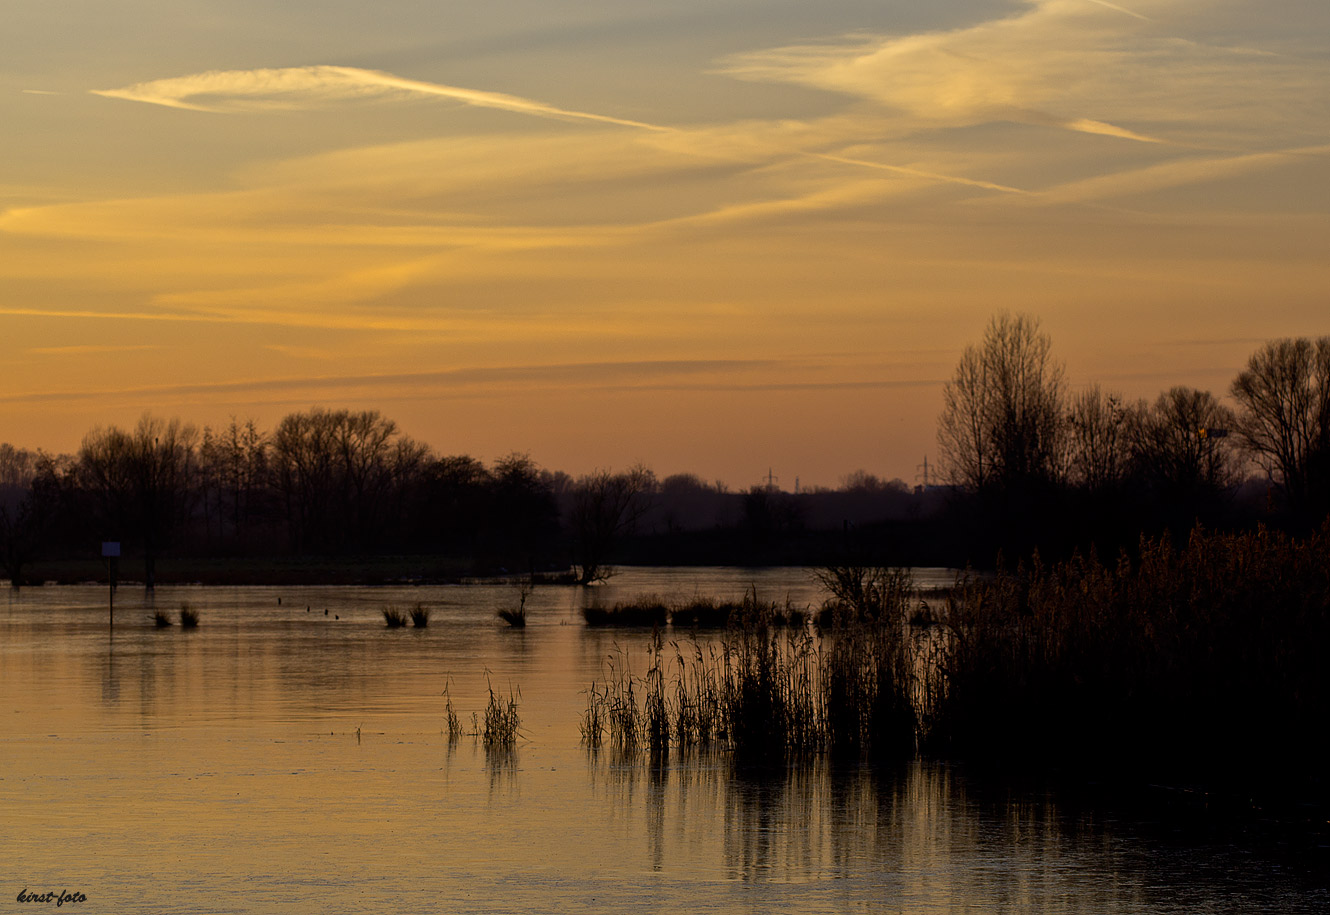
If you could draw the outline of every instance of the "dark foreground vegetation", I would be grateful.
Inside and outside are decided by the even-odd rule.
[[[609,659],[603,680],[590,686],[581,732],[587,744],[662,753],[708,747],[728,750],[735,760],[769,764],[821,753],[843,761],[904,759],[919,753],[1029,770],[1066,769],[1115,779],[1199,785],[1258,796],[1330,801],[1325,772],[1330,770],[1330,615],[1330,530],[1330,525],[1301,539],[1268,530],[1228,535],[1196,529],[1181,549],[1168,538],[1148,539],[1107,566],[1093,556],[1046,563],[1037,558],[993,575],[964,577],[950,593],[920,598],[904,571],[862,566],[828,568],[821,576],[832,596],[813,625],[788,626],[780,608],[747,598],[717,641],[665,640],[658,628],[645,671],[631,671],[624,655]]]

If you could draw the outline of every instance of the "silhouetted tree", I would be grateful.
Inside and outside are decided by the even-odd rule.
[[[525,454],[513,453],[496,461],[490,473],[490,488],[485,529],[487,560],[506,568],[532,569],[542,557],[551,552],[558,532],[558,509],[553,493],[537,465]]]
[[[61,488],[61,476],[56,460],[43,453],[17,449],[7,443],[0,445],[0,570],[15,589],[21,585],[23,570],[42,546],[58,508]]]
[[[981,344],[965,348],[952,380],[944,387],[944,410],[939,420],[938,439],[944,474],[950,482],[982,495],[991,490],[1026,492],[1058,480],[1062,444],[1064,384],[1062,367],[1051,360],[1049,336],[1040,332],[1036,318],[1003,313],[992,318]]]
[[[1067,441],[1067,471],[1070,482],[1090,492],[1116,488],[1127,474],[1130,458],[1128,439],[1131,410],[1117,395],[1103,393],[1097,384],[1070,398],[1066,425]]]
[[[376,411],[333,411],[317,408],[283,418],[273,435],[272,460],[275,482],[285,505],[292,546],[296,551],[356,548],[367,549],[383,545],[386,521],[402,512],[406,489],[415,479],[428,456],[425,447],[400,434],[396,424]]]
[[[263,510],[270,487],[269,470],[269,440],[252,419],[241,425],[233,416],[228,426],[216,433],[209,427],[205,427],[200,448],[201,476],[204,482],[203,503],[205,528],[210,530],[212,519],[216,519],[220,536],[228,524],[233,543],[244,543],[249,529]]]
[[[648,469],[640,465],[622,473],[614,474],[601,469],[578,479],[572,489],[572,511],[570,521],[574,536],[579,579],[579,583],[586,584],[608,577],[609,570],[605,563],[616,538],[632,532],[638,522],[649,509],[656,486],[654,474]]]
[[[1238,425],[1245,447],[1282,488],[1292,510],[1321,518],[1330,507],[1330,336],[1312,340],[1305,338],[1276,340],[1268,343],[1250,357],[1247,367],[1232,384],[1232,393],[1239,405]]]
[[[179,525],[188,517],[194,480],[197,436],[194,427],[173,419],[168,422],[144,414],[132,434],[114,427],[92,430],[84,439],[77,459],[80,481],[101,508],[104,535],[119,538],[127,534],[138,541],[143,550],[145,587],[151,590],[155,584],[155,562],[162,547],[169,545]]]
[[[1200,515],[1210,514],[1237,481],[1237,466],[1228,433],[1235,421],[1232,411],[1218,402],[1210,392],[1177,386],[1162,394],[1151,407],[1140,402],[1131,415],[1130,430],[1132,459],[1135,473],[1169,517],[1168,521],[1178,530],[1188,530]]]

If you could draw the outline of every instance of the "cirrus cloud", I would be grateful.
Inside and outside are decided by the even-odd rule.
[[[588,112],[565,109],[518,96],[409,79],[387,72],[340,66],[321,65],[301,67],[242,70],[219,70],[143,82],[117,89],[91,91],[96,95],[189,110],[220,113],[302,109],[355,101],[429,97],[444,98],[472,106],[509,111],[552,119],[595,122],[656,131],[668,129],[657,125]]]

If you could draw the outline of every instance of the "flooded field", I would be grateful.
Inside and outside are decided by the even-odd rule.
[[[1179,834],[1171,825],[1061,808],[1049,793],[995,790],[946,765],[920,761],[893,771],[834,771],[823,765],[736,774],[722,757],[675,754],[662,766],[580,746],[578,726],[587,687],[612,652],[646,667],[646,632],[584,627],[581,606],[642,594],[738,598],[751,586],[766,600],[817,603],[819,590],[804,570],[627,569],[602,588],[539,587],[526,598],[527,627],[513,630],[495,617],[522,597],[507,583],[423,588],[160,588],[150,600],[127,586],[117,594],[114,627],[108,626],[105,587],[50,587],[11,592],[0,605],[0,810],[0,867],[11,893],[83,893],[75,912],[912,912],[1317,912],[1330,908],[1327,877],[1305,863],[1317,858],[1227,836]],[[489,752],[471,737],[448,741],[445,707],[449,699],[465,722],[484,709],[490,690],[518,694],[522,737],[513,751]],[[429,626],[387,629],[382,610],[427,606]],[[199,612],[196,630],[177,623],[182,603]],[[923,570],[920,585],[948,584],[948,573]],[[160,629],[151,619],[158,610],[176,622]]]

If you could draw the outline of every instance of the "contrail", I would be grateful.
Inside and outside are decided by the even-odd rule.
[[[302,98],[312,105],[322,102],[348,100],[398,92],[447,98],[478,107],[498,109],[557,119],[590,121],[661,132],[670,128],[627,119],[561,108],[513,95],[406,79],[386,72],[347,67],[322,65],[298,68],[216,71],[138,83],[121,89],[92,90],[92,94],[182,109],[222,113],[233,110],[261,110],[284,106],[282,98],[295,100],[296,106],[288,101],[284,107],[296,107]],[[219,98],[219,103],[207,104],[209,98]]]
[[[1144,15],[1105,0],[1089,0],[1087,1],[1113,10],[1144,21],[1153,22],[1151,18]]]

